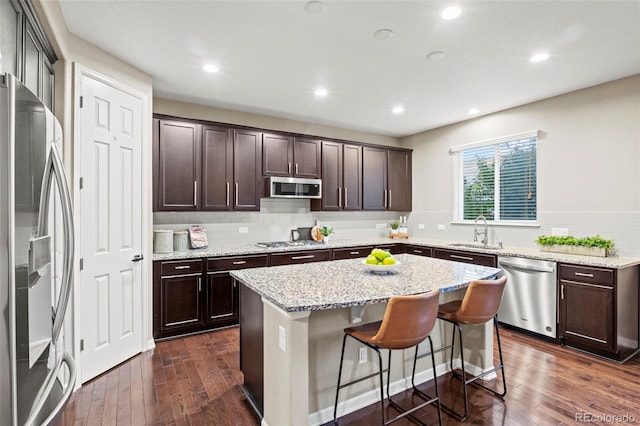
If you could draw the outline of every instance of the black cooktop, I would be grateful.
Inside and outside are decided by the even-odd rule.
[[[308,246],[319,245],[323,245],[324,243],[313,240],[298,240],[294,241],[290,241],[268,242],[260,242],[255,245],[261,247],[270,248],[293,247]]]

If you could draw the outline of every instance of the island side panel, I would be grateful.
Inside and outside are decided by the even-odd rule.
[[[240,368],[243,373],[244,379],[243,390],[248,397],[254,409],[261,418],[263,416],[264,398],[264,366],[263,343],[263,304],[260,295],[247,287],[243,284],[240,284]]]

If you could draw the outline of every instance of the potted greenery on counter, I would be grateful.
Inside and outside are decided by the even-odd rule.
[[[613,254],[614,244],[612,240],[605,239],[598,235],[589,237],[577,238],[570,236],[547,236],[543,235],[538,237],[536,242],[542,251],[555,252],[570,254],[605,257]]]

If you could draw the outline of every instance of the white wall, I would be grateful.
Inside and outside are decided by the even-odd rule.
[[[538,144],[538,228],[491,227],[491,243],[501,241],[508,245],[535,247],[534,241],[538,235],[551,233],[551,227],[568,227],[571,235],[578,236],[598,234],[614,240],[621,255],[640,256],[640,75],[630,77],[437,129],[402,138],[401,146],[413,149],[413,182],[426,182],[426,185],[414,185],[413,198],[413,211],[409,220],[412,236],[471,241],[472,227],[465,225],[452,225],[453,209],[453,180],[452,159],[448,149],[453,146],[538,129],[541,133]],[[445,224],[446,231],[437,231],[437,224]],[[417,228],[420,223],[425,224],[424,231]]]

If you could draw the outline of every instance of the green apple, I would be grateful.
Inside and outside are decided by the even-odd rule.
[[[396,263],[395,259],[391,256],[388,256],[390,257],[386,257],[383,261],[383,264],[386,265],[392,265]]]
[[[368,255],[365,261],[368,264],[372,264],[376,265],[378,263],[378,259],[373,255]]]

